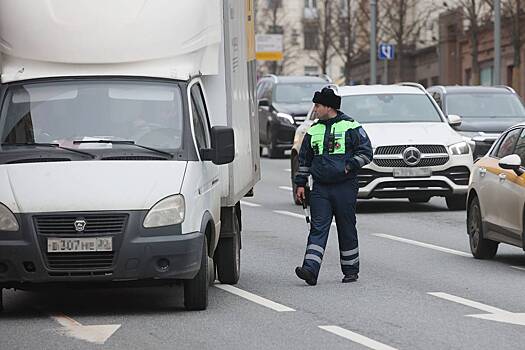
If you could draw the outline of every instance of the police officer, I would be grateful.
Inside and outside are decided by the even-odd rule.
[[[327,242],[333,216],[335,216],[338,234],[341,268],[344,276],[342,283],[352,282],[358,280],[359,264],[359,255],[355,213],[358,189],[357,171],[372,160],[373,153],[369,138],[360,124],[340,111],[341,99],[331,88],[325,88],[315,93],[313,100],[315,104],[314,111],[319,120],[308,131],[304,138],[299,155],[299,168],[294,180],[297,187],[296,196],[301,201],[305,200],[305,188],[310,174],[314,178],[313,187],[309,200],[311,211],[311,227],[302,267],[297,267],[295,271],[298,277],[310,285],[316,285]]]

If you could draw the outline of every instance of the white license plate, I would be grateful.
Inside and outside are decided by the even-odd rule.
[[[112,237],[98,237],[96,238],[48,238],[47,245],[47,251],[50,253],[54,253],[63,252],[67,253],[72,252],[86,252],[109,251],[113,251],[112,244]]]
[[[401,178],[420,177],[429,177],[433,174],[430,168],[398,168],[394,169],[393,174],[395,178]]]

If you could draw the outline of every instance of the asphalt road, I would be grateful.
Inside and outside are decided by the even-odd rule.
[[[469,253],[464,211],[448,212],[443,199],[433,199],[429,204],[411,204],[407,201],[359,201],[358,208],[361,271],[359,282],[342,285],[336,232],[333,227],[317,287],[309,287],[295,277],[294,267],[301,264],[307,236],[307,227],[300,208],[291,203],[289,161],[262,159],[263,180],[256,186],[255,197],[243,201],[243,239],[241,280],[236,288],[225,290],[219,285],[211,288],[209,309],[202,312],[187,312],[183,310],[182,287],[31,292],[4,291],[5,312],[0,315],[0,349],[327,349],[523,349],[525,344],[525,305],[525,255],[521,249],[502,245],[496,258],[490,261],[474,260]],[[102,344],[94,344],[92,335],[101,328],[80,327],[85,326],[117,325],[109,328],[111,336]]]

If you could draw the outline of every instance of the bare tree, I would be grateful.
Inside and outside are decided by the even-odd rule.
[[[487,21],[487,10],[488,4],[486,0],[459,0],[458,5],[463,11],[465,18],[468,22],[468,28],[467,30],[470,38],[471,48],[471,82],[466,82],[475,85],[480,85],[479,44],[480,27]]]
[[[403,69],[405,64],[406,54],[409,50],[414,50],[430,13],[430,9],[422,7],[420,1],[416,0],[393,0],[389,1],[378,1],[380,14],[379,27],[380,36],[387,40],[392,40],[396,47],[397,82],[404,79]]]
[[[317,26],[317,47],[310,56],[318,65],[320,67],[322,74],[327,74],[327,69],[331,59],[334,55],[333,49],[337,31],[334,13],[335,8],[333,0],[320,0],[318,3],[318,16],[316,23],[310,24]]]

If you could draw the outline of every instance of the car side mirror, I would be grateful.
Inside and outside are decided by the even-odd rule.
[[[216,126],[211,129],[211,141],[212,147],[209,149],[201,149],[200,151],[202,161],[212,161],[214,164],[219,165],[231,163],[235,157],[235,149],[234,132],[232,128],[226,127]]]
[[[258,106],[261,107],[270,107],[270,104],[268,99],[261,99],[260,101],[259,99]]]
[[[458,115],[448,115],[448,122],[450,126],[454,128],[459,127],[462,123],[462,118]]]
[[[521,163],[522,161],[520,156],[516,154],[506,156],[499,161],[499,166],[504,169],[508,170],[512,170],[519,176],[523,175],[525,173],[524,172],[521,168]]]

